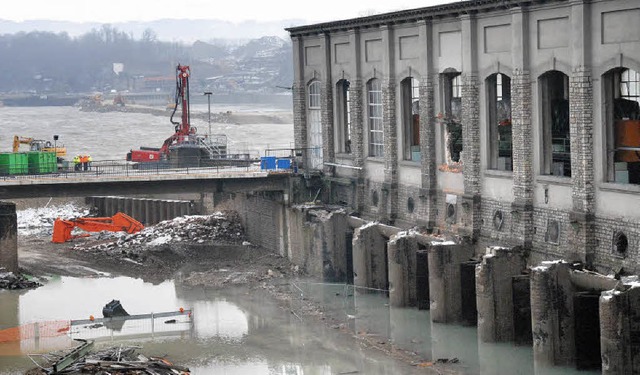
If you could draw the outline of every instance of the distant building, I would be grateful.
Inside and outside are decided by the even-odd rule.
[[[532,251],[532,261],[557,258],[581,261],[605,273],[623,268],[637,272],[640,255],[640,121],[640,9],[636,0],[582,1],[553,1],[474,0],[287,29],[293,41],[294,78],[294,118],[296,147],[309,150],[301,160],[307,170],[323,171],[333,202],[350,206],[361,216],[404,227],[419,225],[433,230],[458,233],[479,244],[520,245]]]

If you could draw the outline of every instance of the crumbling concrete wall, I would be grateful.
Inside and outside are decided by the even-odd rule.
[[[522,273],[526,268],[526,258],[516,249],[493,246],[488,248],[486,253],[482,258],[482,262],[476,266],[476,295],[478,315],[478,336],[481,342],[506,342],[514,340],[514,310],[512,278]]]
[[[384,290],[388,289],[387,248],[387,240],[380,232],[376,223],[369,223],[355,229],[353,240],[353,255],[354,285],[363,288],[370,288]]]
[[[0,266],[11,272],[18,273],[17,237],[17,225],[16,204],[9,202],[4,202],[0,201]]]
[[[625,291],[613,290],[603,293],[600,298],[599,309],[600,316],[602,371],[602,375],[625,374],[636,374],[640,373],[640,337],[640,296],[640,288],[636,287]]]
[[[557,365],[572,365],[575,360],[575,337],[573,311],[573,295],[575,291],[570,276],[570,264],[559,261],[544,262],[540,265],[532,268],[531,281],[531,304],[534,362],[537,367],[543,367]]]
[[[410,232],[401,232],[392,237],[388,243],[389,302],[392,307],[409,307],[417,305],[416,272],[418,243],[416,237],[411,235]]]
[[[460,263],[468,260],[473,254],[473,247],[469,245],[457,244],[451,241],[445,242],[432,242],[428,245],[429,281],[431,320],[435,323],[443,323],[460,322],[462,318],[461,273]]]

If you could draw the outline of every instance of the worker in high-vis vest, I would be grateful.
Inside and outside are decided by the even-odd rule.
[[[81,157],[78,155],[76,155],[73,159],[74,166],[74,170],[76,171],[80,171],[81,169]]]

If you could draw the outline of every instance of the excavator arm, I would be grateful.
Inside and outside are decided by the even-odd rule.
[[[64,220],[59,218],[55,220],[53,228],[52,242],[57,243],[63,243],[75,238],[86,237],[90,234],[72,235],[73,228],[79,228],[89,232],[96,232],[105,231],[118,232],[122,231],[130,234],[138,232],[145,228],[142,224],[133,218],[123,213],[118,212],[114,216],[110,217],[84,218],[79,218],[71,220]]]
[[[19,151],[20,144],[26,144],[30,145],[34,140],[33,138],[21,137],[17,135],[15,135],[13,141],[13,152],[15,153]]]

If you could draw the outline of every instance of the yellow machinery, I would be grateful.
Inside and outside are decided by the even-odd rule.
[[[55,152],[57,157],[62,157],[66,156],[66,148],[62,147],[54,146],[51,141],[40,140],[36,140],[32,138],[16,136],[15,134],[13,142],[13,153],[18,152],[21,144],[28,144],[30,147],[30,151]]]

